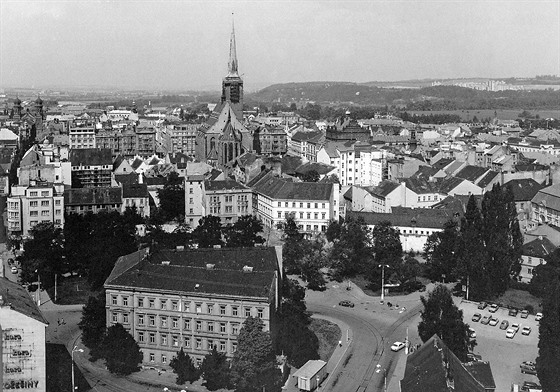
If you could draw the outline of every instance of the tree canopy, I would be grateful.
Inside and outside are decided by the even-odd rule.
[[[106,306],[105,292],[101,292],[98,296],[90,296],[85,306],[83,307],[81,320],[78,325],[82,332],[82,342],[90,351],[90,358],[94,361],[102,357],[103,341],[106,330]]]
[[[200,375],[199,371],[194,364],[193,360],[188,354],[183,351],[182,347],[177,354],[177,355],[172,358],[170,362],[170,366],[173,370],[176,375],[177,375],[176,382],[178,385],[182,385],[186,382],[193,382],[199,379]]]
[[[103,354],[108,370],[112,373],[120,375],[127,375],[139,370],[139,365],[142,361],[143,355],[138,345],[135,340],[129,332],[125,330],[121,324],[115,324],[107,329],[106,335],[103,340]]]
[[[224,245],[222,238],[222,227],[220,218],[216,216],[210,215],[202,217],[199,221],[199,225],[192,231],[193,239],[197,244],[199,248],[211,248],[215,245]]]
[[[444,224],[443,231],[434,232],[428,236],[424,249],[424,255],[426,259],[428,277],[433,280],[438,281],[454,281],[457,265],[457,249],[459,238],[459,228],[458,223],[454,220],[449,220]]]
[[[206,355],[201,365],[200,370],[202,376],[205,381],[203,385],[210,391],[214,391],[223,388],[227,389],[231,387],[231,380],[229,364],[225,353],[217,351],[216,346],[213,346],[211,352]]]
[[[263,225],[259,218],[252,215],[245,215],[238,218],[238,220],[232,225],[225,228],[224,233],[226,240],[226,247],[253,247],[264,243],[265,239],[258,233],[263,233]]]
[[[172,172],[168,175],[166,183],[163,188],[157,191],[160,204],[158,213],[161,213],[163,219],[166,221],[176,220],[182,222],[185,214],[185,200],[184,185],[182,180],[176,172]]]
[[[333,276],[338,280],[342,280],[353,276],[364,271],[364,266],[371,262],[372,258],[371,243],[371,234],[369,229],[362,218],[355,219],[349,215],[340,225],[340,229],[338,238],[330,237],[334,239],[330,255],[331,266],[333,270]],[[331,225],[339,225],[335,222],[331,222]]]

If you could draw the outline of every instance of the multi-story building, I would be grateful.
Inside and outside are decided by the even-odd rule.
[[[48,323],[26,289],[4,277],[0,277],[0,312],[1,348],[0,352],[2,367],[0,379],[3,391],[20,389],[24,391],[43,392],[47,391],[46,364],[46,328]]]
[[[101,211],[114,211],[121,212],[123,209],[123,188],[117,187],[93,187],[88,188],[73,188],[64,190],[64,208],[66,213],[86,214],[87,212],[97,213]]]
[[[275,331],[275,314],[279,299],[278,293],[280,273],[278,249],[270,247],[203,249],[187,250],[179,247],[175,250],[159,250],[151,253],[146,248],[118,259],[113,270],[105,283],[106,294],[107,326],[120,323],[134,336],[143,354],[143,364],[165,368],[181,348],[199,364],[214,346],[230,358],[236,350],[238,334],[246,318],[250,316],[260,318],[264,323],[264,331]]]
[[[283,127],[279,126],[265,125],[260,125],[254,130],[253,135],[256,153],[266,155],[283,155],[287,153],[287,135]]]
[[[8,225],[7,229],[10,234],[15,235],[28,236],[31,229],[39,223],[49,222],[54,224],[58,227],[63,227],[64,221],[64,185],[45,182],[41,182],[31,181],[30,185],[16,186],[12,186],[10,195],[7,199],[7,217]]]
[[[207,215],[211,215],[219,217],[224,225],[235,223],[240,216],[247,215],[252,215],[253,211],[252,206],[252,198],[253,196],[251,188],[230,179],[215,181],[204,180],[204,176],[195,175],[189,176],[185,179],[185,220],[193,229],[197,226],[200,219]]]
[[[537,223],[545,223],[560,227],[560,184],[556,184],[539,190],[531,201],[532,220]]]
[[[506,182],[504,186],[509,187],[512,191],[516,207],[518,221],[521,229],[524,232],[530,230],[536,224],[531,219],[532,212],[531,210],[532,206],[531,201],[543,186],[538,183],[533,179],[517,179]]]
[[[524,244],[522,249],[521,264],[521,269],[519,275],[519,280],[525,283],[529,283],[533,277],[534,269],[539,265],[546,264],[546,260],[550,254],[554,252],[557,248],[547,237],[540,236]]]
[[[72,177],[72,188],[93,187],[106,187],[111,186],[111,180],[113,164],[111,150],[98,148],[90,149],[80,149],[70,150],[69,159],[71,163]]]
[[[197,130],[200,124],[175,124],[173,125],[168,125],[167,129],[170,134],[171,144],[171,153],[179,152],[191,157],[195,157],[195,151]]]
[[[143,175],[138,176],[140,183],[136,184],[124,183],[122,185],[122,207],[124,212],[126,208],[130,207],[131,208],[135,207],[138,214],[143,217],[150,217],[150,206],[149,202],[150,196],[148,190],[147,184],[143,183]]]
[[[123,130],[113,129],[104,129],[99,131],[96,135],[96,147],[103,149],[111,149],[111,154],[113,159],[120,155],[128,159],[133,158],[136,154],[136,134],[131,127],[127,127]]]
[[[151,157],[157,153],[156,130],[154,126],[148,124],[144,124],[144,126],[138,126],[136,129],[136,154],[144,158]]]
[[[70,124],[69,133],[69,145],[70,149],[91,148],[96,148],[96,130],[94,121],[85,122],[87,121],[76,122],[76,121]]]
[[[284,222],[287,216],[293,214],[301,231],[310,234],[326,231],[330,220],[338,220],[339,213],[338,209],[339,189],[339,183],[292,182],[275,176],[270,172],[248,184],[256,195],[256,213],[266,227],[275,227]]]
[[[288,153],[295,156],[300,156],[306,160],[313,162],[318,162],[317,154],[318,152],[324,144],[325,140],[325,134],[321,131],[297,131],[289,138]],[[300,127],[305,130],[305,127]]]

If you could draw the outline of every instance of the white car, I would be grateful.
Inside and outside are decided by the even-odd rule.
[[[469,337],[472,338],[476,338],[476,331],[472,328],[469,327],[468,332],[469,330]]]
[[[11,267],[11,271],[13,274],[17,274],[18,273],[18,269],[14,266]]]
[[[517,323],[512,323],[510,327],[511,329],[515,330],[516,334],[519,331],[520,327],[521,326]]]
[[[513,339],[513,338],[517,332],[515,329],[511,328],[509,328],[506,332],[506,337],[512,339]]]
[[[396,343],[395,341],[391,347],[391,350],[396,352],[399,351],[405,347],[405,344],[406,343],[397,341]]]
[[[536,313],[535,319],[536,321],[540,321],[542,319],[543,315],[543,314],[539,312],[540,313]]]

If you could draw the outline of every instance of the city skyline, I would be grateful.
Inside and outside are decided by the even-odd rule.
[[[455,1],[449,2],[414,0],[393,2],[277,1],[272,2],[236,1],[207,2],[195,1],[92,1],[88,2],[7,0],[0,3],[0,87],[89,86],[167,90],[196,89],[218,90],[221,78],[226,75],[232,21],[235,20],[239,69],[248,91],[276,83],[323,81],[361,82],[418,79],[531,77],[540,74],[560,74],[560,4],[556,1]]]

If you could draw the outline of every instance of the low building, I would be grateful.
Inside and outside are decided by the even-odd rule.
[[[64,208],[66,213],[86,214],[87,212],[97,213],[101,211],[114,211],[121,212],[123,208],[123,189],[119,187],[100,187],[96,188],[72,188],[64,191]]]
[[[48,323],[27,291],[19,285],[5,278],[0,277],[0,329],[2,370],[0,374],[0,382],[3,391],[15,389],[36,392],[45,392],[47,383],[46,372],[46,328]]]
[[[521,264],[521,268],[519,278],[520,282],[528,283],[531,281],[535,267],[542,264],[546,264],[546,260],[549,255],[554,252],[557,248],[547,237],[540,236],[524,244],[522,249]]]
[[[107,327],[120,322],[134,337],[143,353],[143,364],[165,368],[181,348],[199,364],[214,346],[230,358],[236,350],[238,335],[244,321],[249,316],[261,318],[264,323],[264,330],[274,332],[276,311],[279,299],[279,283],[281,267],[281,250],[271,247],[239,248],[218,248],[186,250],[180,247],[175,250],[160,250],[150,253],[147,248],[119,258],[104,285],[106,292]]]

